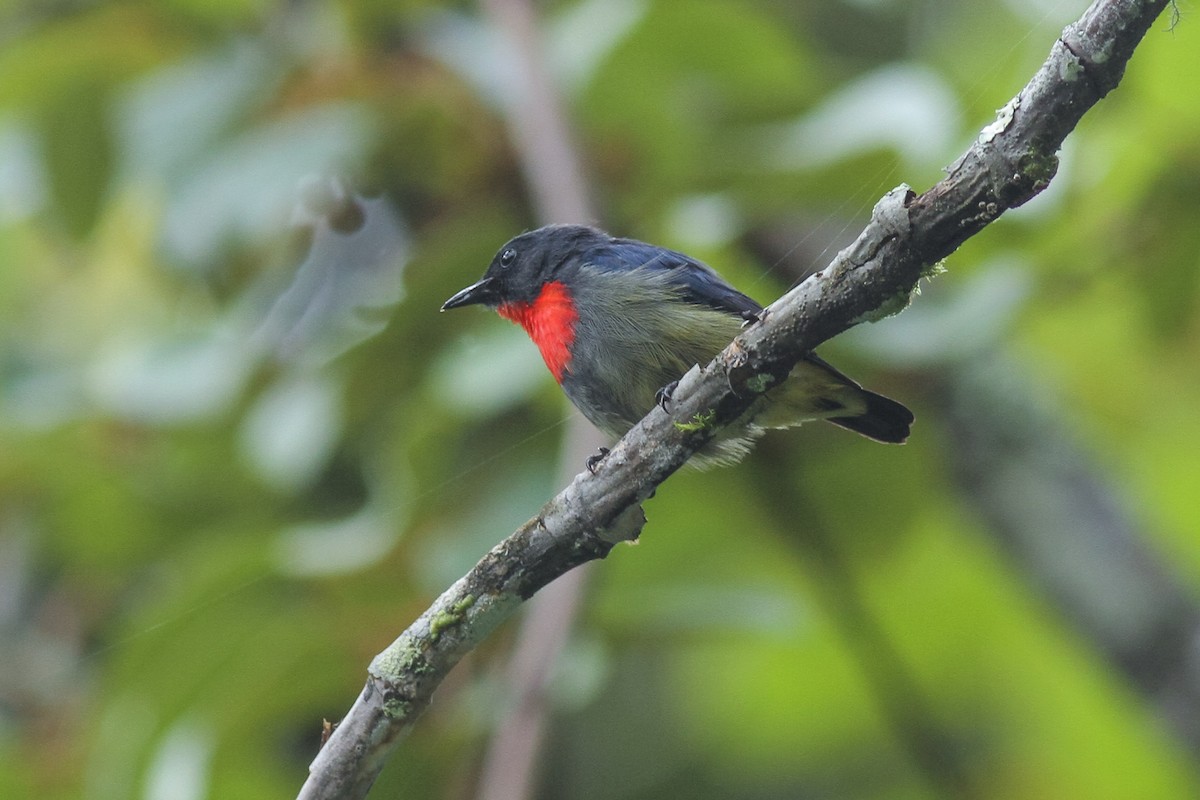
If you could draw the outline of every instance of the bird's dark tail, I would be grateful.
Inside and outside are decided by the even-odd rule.
[[[860,390],[862,399],[866,401],[866,411],[861,415],[850,417],[829,417],[827,421],[879,442],[888,443],[904,443],[909,435],[914,416],[910,410],[900,403],[891,399],[864,389]]]

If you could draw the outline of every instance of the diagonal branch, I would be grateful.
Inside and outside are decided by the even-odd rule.
[[[636,537],[644,521],[639,504],[721,428],[736,421],[757,397],[781,380],[805,353],[853,325],[903,308],[922,275],[1006,210],[1022,204],[1046,187],[1057,169],[1057,149],[1085,112],[1116,86],[1134,49],[1170,0],[1096,0],[1078,21],[1067,27],[1038,72],[949,170],[946,178],[920,196],[903,185],[880,199],[864,232],[827,267],[782,297],[707,366],[692,368],[676,388],[671,414],[655,409],[616,445],[594,474],[581,473],[531,520],[489,552],[466,576],[459,580],[370,665],[368,682],[355,704],[314,761],[300,798],[363,798],[391,752],[429,703],[433,691],[454,664],[543,585],[577,565],[606,555],[616,542]]]

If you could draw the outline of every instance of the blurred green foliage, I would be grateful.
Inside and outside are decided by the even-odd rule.
[[[0,7],[0,797],[260,798],[298,790],[325,718],[337,719],[361,688],[367,663],[430,599],[552,495],[566,405],[519,331],[484,313],[438,316],[441,301],[479,275],[500,242],[535,223],[503,118],[512,96],[505,51],[472,3],[425,0],[29,2]],[[738,469],[676,475],[649,504],[644,541],[608,557],[560,670],[553,741],[543,765],[543,798],[921,798],[941,795],[906,747],[836,598],[857,595],[920,691],[906,700],[949,735],[976,797],[1186,798],[1200,794],[1195,755],[994,539],[954,475],[952,438],[929,388],[950,364],[1000,353],[1027,402],[1054,422],[1183,587],[1200,591],[1200,320],[1200,99],[1200,46],[1187,16],[1172,33],[1162,19],[1136,54],[1122,87],[1085,118],[1049,191],[966,244],[906,314],[833,342],[822,351],[867,384],[912,405],[919,419],[909,446],[887,449],[822,425],[781,434]],[[550,52],[608,228],[692,252],[764,302],[847,243],[882,192],[903,181],[923,190],[1036,69],[1059,30],[1085,3],[961,2],[588,0],[540,3]],[[492,722],[506,703],[498,690],[508,629],[457,670],[377,784],[377,796],[466,797]],[[826,575],[823,547],[842,554],[849,586]],[[370,224],[339,228],[336,214],[349,208]],[[762,484],[798,487],[786,503]]]

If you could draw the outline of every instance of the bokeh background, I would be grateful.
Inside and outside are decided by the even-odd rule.
[[[512,132],[522,126],[516,43],[471,1],[9,0],[0,4],[0,796],[16,798],[256,798],[294,795],[317,748],[322,718],[338,719],[362,687],[366,665],[430,600],[560,488],[560,444],[572,413],[519,329],[477,309],[439,316],[441,301],[477,277],[507,237],[540,224]],[[822,424],[773,435],[739,468],[677,474],[652,498],[641,543],[618,548],[593,574],[540,708],[549,730],[529,798],[1188,798],[1200,795],[1200,225],[1200,44],[1187,6],[1178,27],[1161,18],[1134,57],[1123,84],[1069,138],[1052,188],[964,245],[903,315],[844,334],[820,352],[868,385],[910,404],[919,419],[907,447],[883,447]],[[1084,1],[984,0],[558,0],[536,4],[544,62],[565,109],[598,220],[611,230],[694,253],[765,303],[853,239],[879,195],[903,181],[925,190],[1035,70]],[[458,667],[375,786],[375,797],[475,798],[483,753],[502,736],[512,625]]]

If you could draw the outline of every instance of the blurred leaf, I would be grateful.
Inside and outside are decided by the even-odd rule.
[[[252,41],[237,40],[224,47],[154,71],[125,88],[116,117],[120,140],[123,171],[127,177],[156,184],[182,180],[216,149],[223,146],[222,138],[233,134],[239,124],[277,91],[283,76],[281,66]]]
[[[264,480],[279,489],[295,491],[311,484],[330,458],[338,440],[342,425],[341,388],[327,377],[290,375],[284,378],[264,392],[246,414],[241,427],[242,451]]]
[[[388,323],[388,316],[404,297],[403,278],[409,255],[409,238],[396,211],[385,198],[366,198],[356,194],[336,179],[330,183],[312,182],[305,190],[308,196],[296,209],[294,221],[309,233],[311,244],[290,285],[278,297],[255,334],[255,339],[279,358],[310,366],[323,364],[382,330]]]
[[[567,7],[556,17],[551,20],[547,55],[565,90],[570,91],[588,83],[614,47],[620,43],[634,26],[640,22],[651,4],[648,0],[584,0]]]
[[[776,125],[760,133],[748,150],[777,168],[789,169],[817,167],[877,148],[890,148],[903,155],[910,168],[947,161],[953,154],[953,145],[959,140],[961,124],[958,102],[947,84],[933,71],[917,65],[891,65],[846,84],[794,122]]]
[[[399,528],[397,510],[394,506],[384,513],[379,509],[369,507],[348,518],[326,522],[311,522],[295,526],[280,533],[276,543],[276,558],[281,574],[301,577],[326,576],[357,571],[376,563],[397,541]]]
[[[48,189],[34,129],[27,125],[5,124],[0,120],[0,224],[23,219],[42,208],[47,201]]]
[[[217,739],[216,734],[212,727],[196,719],[185,718],[174,723],[163,737],[153,757],[146,775],[144,792],[147,797],[181,800],[202,800],[209,795],[211,762]]]
[[[527,337],[518,328],[496,325],[489,330],[471,337],[462,337],[435,363],[431,383],[434,401],[463,414],[481,417],[505,411],[526,400],[546,382],[545,366],[531,353]]]
[[[213,152],[182,181],[167,207],[163,228],[164,243],[173,256],[194,267],[211,269],[230,243],[278,231],[295,199],[295,188],[303,177],[324,171],[337,174],[358,161],[371,136],[370,122],[360,106],[348,102],[308,108],[253,129]]]
[[[89,392],[103,409],[131,420],[154,423],[188,421],[220,414],[236,399],[253,367],[253,353],[231,332],[215,332],[201,337],[157,338],[116,343],[102,353],[89,373]]]
[[[956,275],[937,277],[922,287],[904,313],[870,325],[860,325],[839,339],[839,344],[852,344],[871,353],[891,368],[925,368],[969,359],[995,347],[1006,335],[1018,311],[1032,291],[1024,266],[998,258],[980,266],[979,271],[964,278]]]

